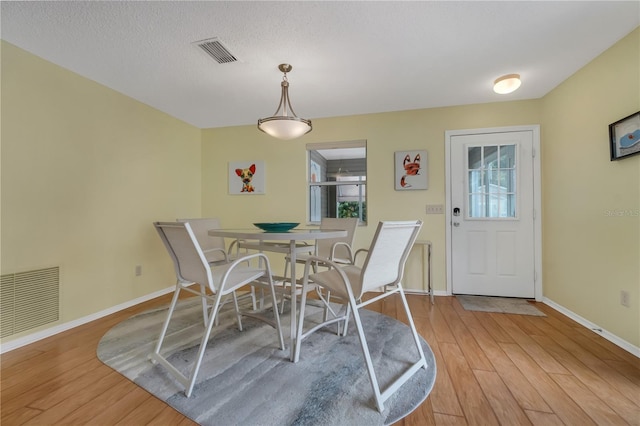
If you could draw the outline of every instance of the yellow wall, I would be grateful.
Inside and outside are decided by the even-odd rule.
[[[171,286],[174,282],[172,265],[152,225],[153,220],[174,220],[177,216],[200,215],[200,130],[105,87],[38,58],[3,41],[1,47],[2,108],[1,149],[1,274],[12,273],[53,266],[61,266],[61,324],[74,320]],[[142,276],[135,277],[135,265],[143,265]]]
[[[635,345],[640,345],[640,154],[613,162],[609,160],[608,128],[609,124],[640,110],[640,29],[637,29],[564,82],[543,99],[542,149],[543,183],[543,242],[544,296]],[[631,308],[620,306],[620,290],[628,291],[631,296]]]
[[[225,226],[244,226],[255,221],[306,221],[305,143],[362,139],[368,140],[368,186],[369,226],[357,229],[356,247],[367,246],[378,220],[420,218],[426,221],[420,238],[433,240],[435,290],[445,290],[445,215],[425,215],[425,204],[444,204],[444,130],[541,124],[542,140],[544,296],[639,347],[640,274],[640,219],[634,214],[640,207],[640,156],[609,162],[607,124],[640,109],[640,46],[638,29],[541,99],[313,120],[315,131],[296,141],[276,141],[249,126],[199,130],[104,87],[2,42],[2,125],[1,262],[2,274],[55,265],[62,266],[62,322],[70,321],[170,286],[174,278],[171,264],[150,222],[189,216],[218,216]],[[416,149],[428,150],[429,190],[397,192],[393,187],[393,152]],[[251,196],[228,195],[228,162],[253,159],[266,161],[266,194]],[[619,290],[631,292],[632,308],[619,306]],[[414,257],[408,276],[415,287],[417,261]],[[143,276],[135,278],[134,266],[143,264]],[[611,211],[632,212],[618,217],[606,214]]]
[[[258,131],[254,125],[203,130],[203,184],[203,215],[219,217],[224,226],[245,226],[254,222],[277,221],[306,222],[306,143],[341,141],[361,139],[367,140],[367,186],[368,226],[357,228],[355,246],[361,248],[369,245],[378,221],[422,219],[424,223],[419,239],[431,240],[433,244],[433,277],[435,291],[446,291],[445,215],[425,215],[426,204],[445,204],[445,164],[444,139],[446,130],[536,124],[540,123],[540,100],[518,102],[509,102],[321,119],[313,120],[314,131],[298,140],[290,141],[276,140]],[[394,152],[399,150],[428,150],[428,190],[408,191],[394,191]],[[264,160],[266,168],[266,195],[228,195],[228,161]],[[422,288],[420,252],[416,251],[409,260],[405,285],[409,288]],[[271,258],[277,268],[283,263]]]
[[[640,50],[638,42],[640,30],[635,31],[566,81],[542,99],[323,119],[315,119],[313,132],[295,141],[278,141],[258,132],[254,125],[203,130],[203,216],[219,216],[225,226],[240,226],[259,221],[306,221],[305,143],[361,139],[368,140],[368,202],[369,226],[357,229],[356,247],[365,247],[372,237],[375,223],[380,220],[421,218],[426,222],[420,237],[434,243],[434,286],[437,292],[445,290],[445,216],[424,214],[425,204],[444,204],[444,130],[541,124],[543,215],[543,296],[636,346],[640,346],[640,217],[640,155],[617,162],[609,162],[608,124],[640,109]],[[429,191],[398,192],[393,189],[393,151],[427,149],[429,158]],[[253,160],[265,160],[267,171],[267,194],[258,196],[227,195],[227,161]],[[415,254],[408,268],[408,287],[419,287],[418,262]],[[619,305],[620,290],[629,291],[632,303],[630,309]],[[609,212],[629,212],[612,218]]]

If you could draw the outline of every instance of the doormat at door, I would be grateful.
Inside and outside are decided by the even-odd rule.
[[[538,316],[547,316],[525,299],[496,297],[478,296],[456,295],[456,297],[461,303],[465,310],[472,311],[492,312],[503,313]]]

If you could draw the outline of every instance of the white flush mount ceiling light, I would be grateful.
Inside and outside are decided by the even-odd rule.
[[[501,94],[506,94],[511,93],[518,89],[521,85],[520,74],[509,74],[501,77],[495,80],[494,85],[494,92]]]
[[[310,120],[297,117],[291,106],[288,93],[289,84],[287,78],[287,73],[292,70],[291,64],[280,64],[278,68],[284,75],[281,85],[282,91],[279,105],[273,116],[264,118],[258,120],[258,129],[268,134],[273,137],[284,140],[291,140],[306,134],[312,130],[312,124]]]

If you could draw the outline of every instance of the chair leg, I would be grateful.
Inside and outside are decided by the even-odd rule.
[[[223,295],[221,291],[214,295],[214,302],[209,313],[206,307],[206,300],[210,300],[211,296],[207,295],[204,291],[199,295],[205,302],[203,305],[203,315],[206,319],[205,330],[202,336],[196,359],[188,375],[185,375],[160,354],[161,349],[167,333],[168,327],[178,302],[180,293],[183,288],[179,280],[176,284],[176,288],[153,353],[149,354],[152,362],[161,364],[169,371],[180,384],[184,386],[184,393],[187,398],[191,396],[203,359],[209,338],[210,338],[213,326],[217,323],[218,315],[222,305]],[[270,270],[269,268],[267,274],[269,278],[269,283],[274,311],[275,326],[278,337],[280,349],[284,351],[285,347],[280,320],[277,308],[277,301]],[[240,331],[242,331],[241,315],[238,303],[238,298],[236,292],[232,290],[231,294],[236,312]]]
[[[219,324],[219,318],[218,314],[224,306],[228,301],[228,295],[224,300],[223,299],[218,307],[218,312],[214,313],[213,314],[213,309],[211,313],[211,314],[216,316],[215,324],[213,325],[218,326]],[[206,326],[206,321],[205,323],[205,328]]]
[[[359,314],[357,306],[355,304],[355,300],[352,299],[349,304],[353,305],[352,312],[356,326],[363,354],[367,368],[371,384],[374,393],[377,409],[378,407],[379,412],[383,412],[384,406],[379,386],[373,365],[361,320]]]
[[[185,390],[185,396],[190,397],[200,368],[209,337],[211,333],[215,320],[217,316],[218,309],[219,303],[220,305],[221,294],[218,294],[215,300],[214,306],[210,317],[206,327],[206,330],[203,335],[201,340],[195,365],[188,380],[188,384]]]
[[[158,341],[156,345],[154,353],[159,355],[163,342],[165,338],[169,323],[173,313],[178,300],[181,289],[180,283],[177,281],[175,292],[162,328]],[[205,313],[206,315],[206,308]]]
[[[306,288],[307,284],[306,277],[303,286],[301,299],[300,306],[300,310],[296,333],[296,338],[291,344],[295,345],[294,350],[294,357],[293,362],[295,363],[299,361],[300,351],[302,345],[300,339],[302,335],[303,326],[304,322],[304,313],[306,305],[307,293]],[[292,312],[292,315],[295,315],[295,312]],[[307,270],[304,274],[306,275]]]
[[[257,310],[257,305],[255,292],[255,288],[253,287],[251,287],[251,292],[252,306],[253,310]]]
[[[411,331],[421,360],[424,363],[423,368],[427,368],[426,360],[419,337],[410,310],[401,284],[399,282],[399,291]]]
[[[205,298],[201,298],[203,313],[203,318],[205,328],[208,322],[208,310],[207,299]],[[206,287],[202,284],[200,284],[200,290],[202,294],[206,294]]]
[[[260,297],[259,310],[264,310],[265,296],[265,292],[263,288],[261,288],[260,291]]]
[[[351,312],[351,306],[352,305],[348,304],[346,306],[346,311],[343,331],[341,335],[343,337],[347,335],[349,319]]]
[[[400,294],[408,320],[412,334],[420,359],[414,363],[401,375],[382,392],[379,385],[364,332],[357,305],[354,299],[350,299],[350,305],[352,305],[354,321],[355,321],[362,349],[374,394],[377,407],[381,413],[384,409],[384,402],[395,392],[421,368],[427,369],[427,365],[419,338],[401,285],[398,284]]]
[[[323,314],[323,321],[327,321],[328,319],[329,310],[329,306],[331,295],[330,291],[327,290],[327,293],[325,301],[325,306]],[[317,287],[319,296],[320,297],[322,298],[321,291],[321,287]],[[338,323],[338,334],[340,334],[340,326]]]
[[[269,278],[270,285],[270,289],[272,304],[272,308],[274,313],[274,317],[276,325],[276,329],[278,336],[281,351],[285,349],[284,339],[283,337],[279,314],[278,315],[278,310],[277,299],[274,287],[272,283],[271,278]]]
[[[235,291],[233,291],[232,294],[236,316],[238,324],[238,327],[239,331],[243,331],[241,315],[237,299],[237,296]]]
[[[290,262],[291,261],[287,258],[285,258],[285,263],[283,276],[286,278],[287,276],[287,272],[289,268]]]
[[[285,303],[286,299],[284,292],[283,292],[282,296],[282,300],[280,304],[280,314],[284,314]],[[285,287],[284,285],[283,283],[283,287]],[[285,290],[286,292],[286,289]]]
[[[286,283],[287,273],[289,269],[290,264],[290,260],[286,258],[285,259],[285,264],[283,276],[284,278],[282,283],[283,289],[281,305],[280,310],[280,314],[283,314],[284,312],[286,297]]]

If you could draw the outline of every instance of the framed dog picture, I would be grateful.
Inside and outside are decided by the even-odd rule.
[[[265,166],[264,161],[241,161],[237,162],[229,162],[228,178],[229,180],[229,194],[234,195],[256,195],[265,193]]]
[[[611,161],[618,160],[633,155],[640,154],[640,111],[609,125],[610,143],[610,157]]]
[[[395,190],[403,191],[408,190],[424,190],[428,189],[427,158],[427,150],[416,150],[414,151],[403,151],[395,152]]]

